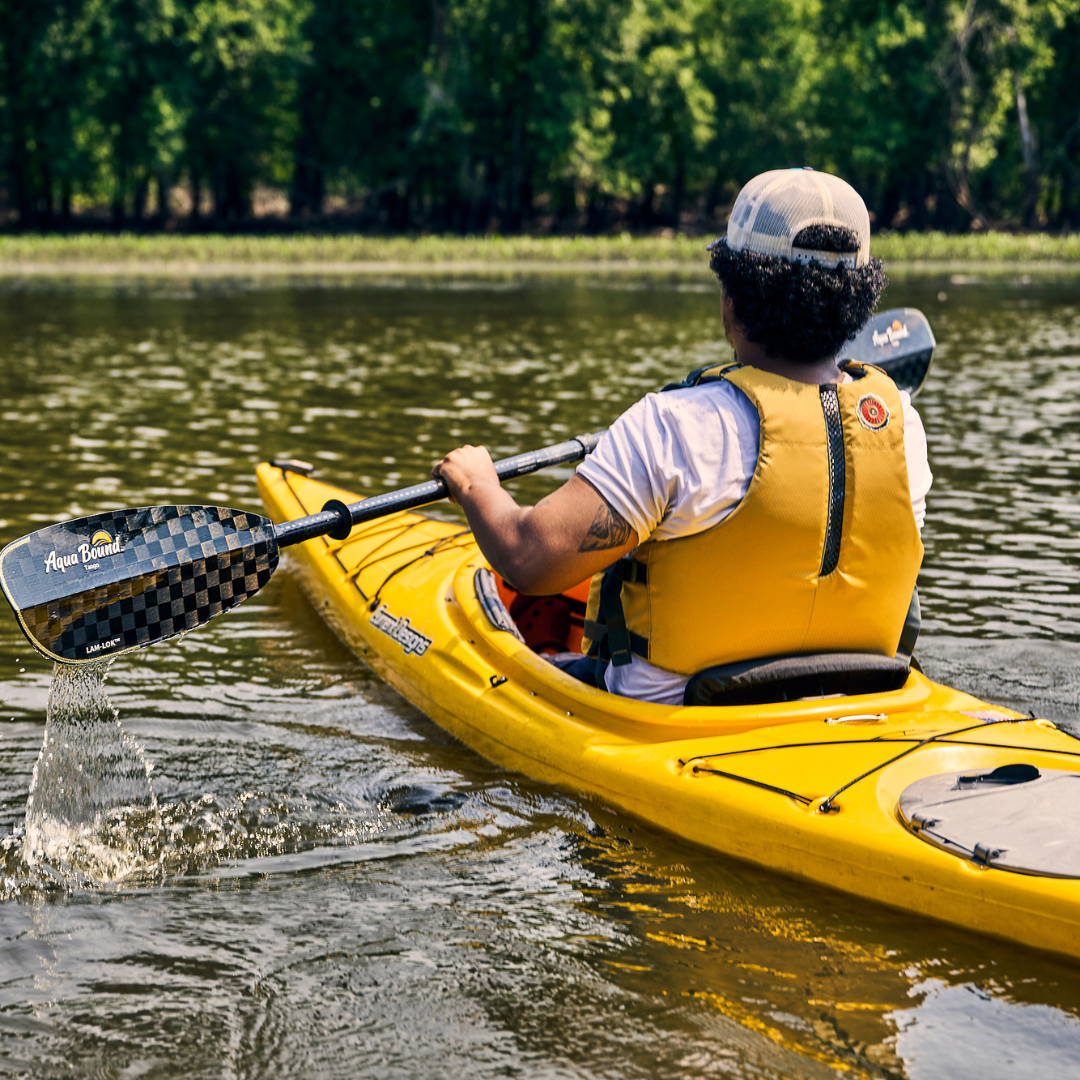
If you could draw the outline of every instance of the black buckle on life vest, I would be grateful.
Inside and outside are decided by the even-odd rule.
[[[647,564],[641,563],[636,560],[623,558],[619,560],[610,567],[608,572],[613,574],[619,578],[620,582],[638,583],[643,584],[647,583]],[[620,608],[621,606],[621,594],[620,596]]]
[[[722,380],[729,373],[745,365],[736,362],[724,365],[711,364],[691,371],[683,381],[666,384],[659,392],[665,392],[692,387],[705,383]]]
[[[584,636],[590,639],[591,644],[587,655],[597,660],[605,667],[611,660],[610,647],[608,641],[609,628],[601,621],[584,620]],[[647,659],[648,653],[648,639],[631,631],[627,631],[630,644],[630,651],[643,659]]]

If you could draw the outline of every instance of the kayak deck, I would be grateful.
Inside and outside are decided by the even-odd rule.
[[[516,596],[494,577],[466,527],[405,512],[356,528],[345,542],[320,537],[293,548],[290,564],[315,607],[358,657],[443,728],[489,760],[503,767],[595,797],[695,843],[776,870],[904,909],[1053,951],[1080,957],[1080,880],[1008,871],[957,855],[918,836],[898,811],[902,793],[928,776],[992,769],[1021,762],[1042,770],[1080,770],[1080,743],[1051,723],[990,705],[912,672],[902,689],[879,694],[744,706],[673,707],[635,701],[585,686],[533,651],[508,625],[495,625],[484,587],[494,581],[505,612]],[[317,480],[263,464],[258,469],[259,491],[270,516],[277,522],[317,512],[330,497],[353,503],[358,497]],[[580,588],[566,595],[572,645],[583,595]]]

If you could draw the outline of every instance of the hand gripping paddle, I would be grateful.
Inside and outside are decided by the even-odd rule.
[[[440,479],[348,504],[332,499],[320,513],[277,525],[259,515],[217,506],[161,506],[111,511],[50,526],[16,540],[0,552],[0,585],[29,641],[42,654],[60,663],[79,665],[132,651],[195,629],[259,591],[274,574],[281,549],[322,535],[343,541],[355,525],[445,499],[449,491]],[[925,318],[915,309],[898,309],[875,316],[843,355],[881,365],[901,387],[915,393],[925,380],[935,341]],[[595,448],[602,431],[495,463],[500,481],[526,475],[552,465],[580,460]]]

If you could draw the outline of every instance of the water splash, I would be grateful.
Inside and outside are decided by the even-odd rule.
[[[232,794],[210,792],[159,804],[151,783],[151,767],[140,745],[123,729],[103,686],[109,666],[108,660],[82,667],[58,666],[54,669],[43,742],[31,780],[24,825],[0,841],[0,898],[117,885],[144,884],[174,876],[213,872],[222,863],[296,855],[321,865],[327,847],[345,847],[394,839],[404,828],[394,813],[375,800],[361,807],[292,791],[245,790]]]
[[[140,745],[124,731],[104,688],[109,660],[79,667],[55,666],[43,743],[33,774],[28,795],[22,851],[25,864],[64,885],[85,887],[115,881],[147,867],[147,854],[162,824],[150,778],[151,767]]]

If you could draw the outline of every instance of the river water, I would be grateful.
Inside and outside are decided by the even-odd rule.
[[[306,605],[286,566],[260,595],[197,634],[117,661],[84,716],[54,715],[43,754],[52,668],[29,650],[11,617],[0,618],[0,896],[0,1075],[416,1077],[1006,1077],[1080,1074],[1080,972],[1075,965],[751,869],[696,849],[582,798],[500,771],[456,743],[362,668]],[[252,473],[258,460],[284,452],[316,462],[320,474],[366,494],[419,481],[442,450],[467,439],[505,455],[601,427],[648,389],[726,355],[715,288],[704,273],[654,277],[623,274],[219,280],[0,280],[0,443],[7,469],[0,495],[0,542],[62,518],[128,505],[199,501],[259,509]],[[922,307],[941,343],[919,407],[929,433],[934,480],[924,538],[922,662],[932,676],[1073,727],[1080,708],[1080,276],[895,273],[886,303]],[[104,740],[125,763],[127,791],[154,785],[98,854],[83,841],[77,864],[23,836],[33,769],[36,801],[48,785],[47,751]],[[567,473],[518,480],[516,494],[534,500]]]

